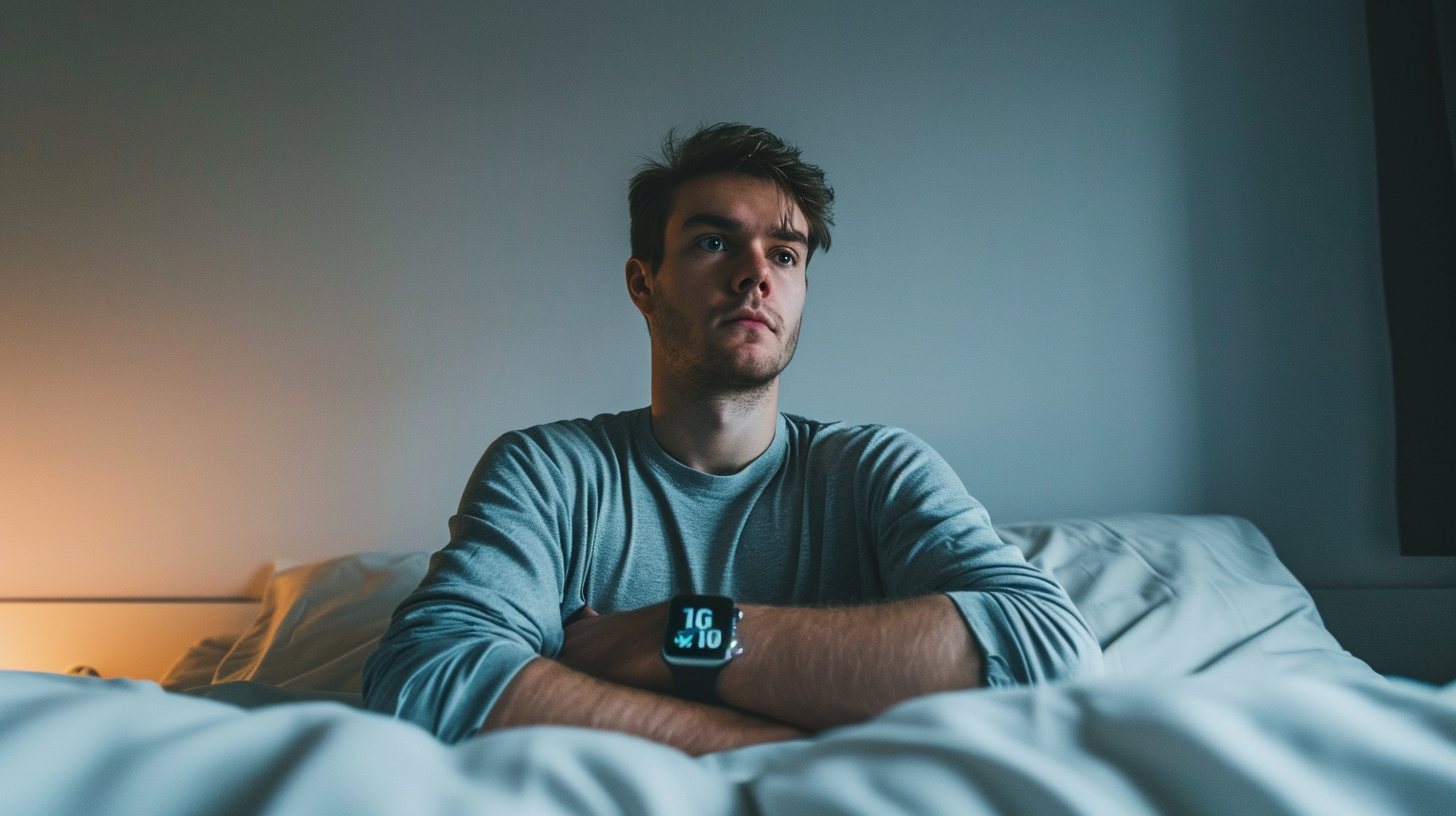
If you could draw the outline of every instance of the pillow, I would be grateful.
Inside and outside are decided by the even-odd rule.
[[[165,690],[179,691],[206,686],[212,683],[218,666],[241,636],[235,635],[205,638],[188,649],[184,654],[166,673],[159,682]]]
[[[1201,672],[1303,673],[1338,679],[1379,678],[1367,665],[1345,652],[1324,628],[1310,596],[1278,559],[1266,538],[1250,522],[1233,517],[1140,514],[1101,519],[1019,524],[997,528],[1003,539],[1021,549],[1031,563],[1053,574],[1068,592],[1103,646],[1108,674],[1147,678],[1172,677]],[[360,692],[362,666],[388,625],[393,609],[422,581],[430,553],[371,552],[327,560],[277,573],[266,587],[259,619],[232,645],[205,642],[184,657],[162,682],[172,690],[247,680],[300,691]]]
[[[1011,525],[997,529],[1002,538],[1022,550],[1030,562],[1053,574],[1066,590],[1102,645],[1108,675],[1147,678],[1173,677],[1197,673],[1296,673],[1338,680],[1367,680],[1380,678],[1367,664],[1345,651],[1325,628],[1310,595],[1277,557],[1267,538],[1250,522],[1237,517],[1133,514],[1108,518]]]
[[[177,690],[245,680],[295,690],[360,693],[362,666],[381,638],[397,605],[420,584],[428,566],[429,552],[368,552],[311,563],[274,574],[266,586],[258,619],[224,652],[216,639],[206,640],[188,652],[161,682],[166,689]]]

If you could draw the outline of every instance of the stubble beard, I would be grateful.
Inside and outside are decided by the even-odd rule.
[[[779,353],[774,359],[755,358],[749,363],[738,362],[730,350],[711,344],[694,345],[690,340],[692,332],[684,315],[664,302],[658,308],[656,324],[652,328],[654,343],[667,357],[668,368],[681,388],[696,397],[714,399],[730,398],[736,401],[756,402],[767,394],[775,380],[787,366],[795,353],[801,322],[795,322],[783,338]]]

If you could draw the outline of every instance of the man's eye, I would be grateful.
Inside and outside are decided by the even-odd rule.
[[[786,251],[782,251],[775,253],[775,259],[780,265],[789,266],[794,264],[796,260],[795,256],[791,253]]]
[[[698,241],[698,245],[705,250],[712,252],[720,252],[725,248],[724,241],[718,236],[714,235],[710,235],[704,237]]]

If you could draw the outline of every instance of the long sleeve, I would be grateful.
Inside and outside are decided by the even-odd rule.
[[[433,557],[423,584],[398,607],[377,651],[367,661],[362,682],[367,707],[411,721],[453,744],[476,733],[500,694],[521,667],[538,655],[557,655],[563,638],[561,605],[570,556],[570,503],[563,494],[561,472],[527,436],[515,432],[502,437],[483,456],[462,499],[460,512],[450,519],[451,543]]]
[[[907,432],[883,428],[861,458],[856,481],[869,512],[869,527],[874,533],[888,596],[907,597],[932,592],[945,592],[956,604],[983,650],[986,686],[999,686],[1095,676],[1102,674],[1102,657],[1097,641],[1063,589],[1049,575],[1027,563],[1019,550],[999,539],[983,506],[969,495],[955,473],[933,449]]]

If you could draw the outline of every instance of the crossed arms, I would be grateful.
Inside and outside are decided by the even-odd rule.
[[[565,639],[557,660],[538,658],[525,665],[507,685],[484,723],[483,731],[529,724],[577,725],[630,733],[672,745],[694,755],[750,744],[796,738],[821,729],[862,721],[901,701],[924,694],[982,685],[982,650],[950,597],[938,594],[894,602],[849,608],[803,608],[744,605],[738,633],[746,651],[722,669],[717,693],[727,707],[690,702],[669,695],[673,681],[659,651],[666,626],[666,602],[631,611],[598,615],[590,611],[565,627]]]
[[[660,506],[650,461],[622,471],[616,458],[588,456],[595,441],[553,438],[586,432],[572,423],[565,428],[508,434],[488,451],[450,524],[451,544],[435,554],[423,583],[397,609],[387,633],[364,667],[363,690],[369,708],[415,722],[451,743],[483,730],[530,724],[568,724],[634,733],[697,753],[780,739],[862,720],[915,695],[957,688],[1039,682],[1097,674],[1102,662],[1097,642],[1060,586],[997,536],[985,512],[933,450],[904,432],[871,427],[843,429],[809,453],[805,472],[826,470],[822,493],[780,481],[733,530],[698,529],[696,516]],[[727,665],[718,681],[722,706],[686,702],[670,695],[670,674],[660,656],[666,611],[665,597],[682,587],[671,578],[685,569],[720,570],[713,586],[786,606],[746,606],[739,632],[746,652]],[[737,572],[708,564],[682,564],[681,537],[710,541],[731,536],[757,547],[734,556]],[[560,616],[590,599],[626,610],[566,622]],[[600,432],[626,435],[629,417],[609,421]],[[781,519],[809,516],[801,530],[783,530]],[[827,599],[869,606],[818,607]]]

